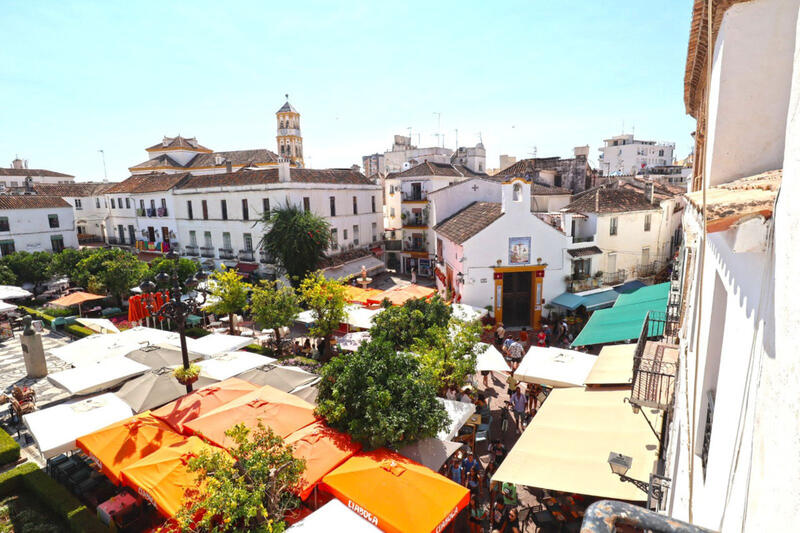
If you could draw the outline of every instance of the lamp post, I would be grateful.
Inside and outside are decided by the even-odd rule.
[[[147,299],[147,309],[151,314],[160,318],[167,319],[175,323],[180,339],[183,369],[188,370],[190,366],[185,330],[187,317],[200,309],[206,300],[206,290],[197,288],[201,282],[206,280],[208,276],[202,269],[192,276],[183,281],[187,289],[194,289],[202,295],[202,300],[198,302],[196,298],[185,301],[181,299],[183,295],[181,290],[178,269],[178,255],[173,251],[169,251],[165,257],[173,262],[172,273],[162,272],[158,273],[155,278],[155,283],[151,280],[146,280],[139,286],[144,294],[153,294],[159,285],[166,286],[171,282],[171,286],[166,289],[169,299],[163,306],[156,311],[151,299]],[[185,383],[187,393],[193,392],[191,382]]]
[[[610,452],[608,462],[613,473],[620,477],[620,481],[631,483],[651,497],[659,505],[663,495],[662,487],[668,487],[670,480],[665,477],[651,474],[649,483],[632,478],[626,475],[632,464],[633,460],[631,457],[615,452]]]

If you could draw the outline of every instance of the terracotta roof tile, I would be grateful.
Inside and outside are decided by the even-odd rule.
[[[707,231],[712,233],[725,230],[743,218],[755,215],[760,215],[768,218],[772,216],[775,199],[780,188],[782,177],[782,170],[778,169],[739,179],[720,185],[707,188],[706,195]],[[698,210],[702,210],[702,191],[697,191],[685,195],[690,203]]]
[[[147,148],[146,151],[157,151],[165,149],[179,149],[183,148],[190,151],[202,151],[211,152],[211,150],[199,144],[195,138],[185,138],[179,135],[172,138],[165,136],[161,143],[159,143]]]
[[[198,154],[185,165],[181,165],[166,154],[153,158],[131,167],[130,170],[140,170],[150,168],[166,167],[190,170],[195,168],[216,167],[224,168],[228,161],[234,166],[265,164],[278,162],[278,155],[268,149],[250,149],[244,150],[214,152]],[[222,158],[221,163],[217,164],[217,156]]]
[[[72,207],[64,199],[58,196],[26,195],[0,195],[0,209],[28,209],[55,208]]]
[[[487,175],[483,173],[477,173],[472,171],[463,165],[447,163],[438,163],[425,161],[403,172],[389,174],[388,178],[404,178],[413,177],[436,176],[469,177],[486,177]]]
[[[457,244],[462,244],[487,227],[502,216],[501,203],[485,202],[473,202],[473,203],[454,214],[432,228],[438,233]]]
[[[203,175],[191,175],[177,186],[180,189],[203,188],[236,185],[248,185],[278,183],[279,168],[274,167],[264,169],[250,170],[241,170],[230,173]],[[290,168],[290,183],[314,183],[374,185],[373,181],[361,174],[350,169],[322,169]]]
[[[191,175],[187,172],[174,174],[156,173],[138,175],[132,176],[108,189],[106,193],[142,193],[166,191],[172,189],[183,179]]]
[[[620,213],[636,211],[657,210],[659,206],[649,203],[645,198],[644,194],[630,189],[624,188],[597,187],[577,195],[563,210],[567,212],[596,213],[600,214],[609,213]]]
[[[46,195],[66,197],[83,197],[98,196],[103,194],[117,184],[115,183],[96,183],[78,182],[80,183],[58,184],[45,184],[33,183],[33,191],[40,195]]]
[[[569,255],[572,257],[583,257],[592,255],[603,254],[602,250],[596,246],[587,246],[589,247],[577,248],[568,250]]]
[[[31,176],[54,177],[65,177],[70,178],[75,177],[71,175],[53,171],[41,169],[26,169],[4,168],[0,168],[0,176],[20,176],[24,177]]]

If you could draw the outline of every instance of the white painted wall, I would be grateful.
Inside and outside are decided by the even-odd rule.
[[[16,251],[52,251],[51,235],[61,235],[65,247],[78,248],[77,233],[75,227],[72,207],[57,207],[55,208],[29,209],[0,209],[0,216],[9,218],[9,231],[0,231],[0,240],[13,239]],[[59,228],[50,228],[48,214],[58,214]]]
[[[660,143],[650,144],[640,141],[630,134],[626,134],[607,139],[605,146],[599,148],[601,155],[599,159],[599,168],[605,173],[634,173],[643,167],[671,165],[673,160],[674,143]],[[613,143],[616,140],[619,144],[614,147]]]

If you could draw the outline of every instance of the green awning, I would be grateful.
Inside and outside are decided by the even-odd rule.
[[[595,311],[572,344],[573,347],[617,342],[637,339],[641,332],[647,313],[651,311],[665,313],[668,301],[670,283],[661,284],[643,287],[629,294],[620,294],[612,308]],[[652,335],[660,334],[654,331]]]

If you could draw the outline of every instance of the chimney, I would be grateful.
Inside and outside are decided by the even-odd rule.
[[[600,189],[598,189],[595,194],[595,212],[599,212],[599,195]]]
[[[356,164],[353,164],[350,168],[350,170],[354,173],[360,173],[360,166]]]
[[[278,161],[278,174],[279,182],[285,183],[291,181],[290,174],[290,163],[288,159],[279,156]]]
[[[26,161],[24,161],[18,157],[16,157],[12,162],[12,168],[17,169],[22,169],[26,167],[25,162]]]
[[[654,189],[654,183],[650,182],[645,184],[645,196],[647,201],[651,204],[655,204]]]
[[[229,160],[225,162],[226,166],[226,171],[227,173],[231,173],[232,171],[232,164],[230,160]]]

